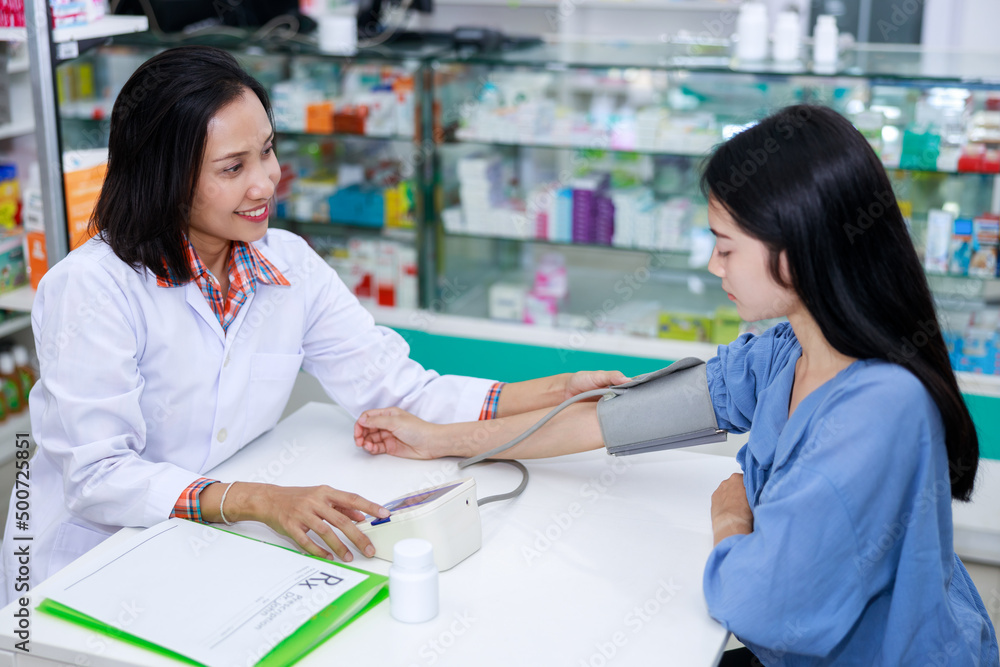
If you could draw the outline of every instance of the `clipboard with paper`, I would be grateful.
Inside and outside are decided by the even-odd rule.
[[[127,539],[87,572],[41,602],[39,610],[188,663],[217,667],[254,665],[272,667],[292,664],[387,596],[386,577],[300,553],[209,526],[173,518]]]

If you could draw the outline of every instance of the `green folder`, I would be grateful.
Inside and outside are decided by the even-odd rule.
[[[366,579],[359,583],[307,620],[290,635],[276,645],[255,664],[260,667],[282,667],[293,664],[388,597],[387,577],[339,563],[334,563],[303,552],[302,555],[322,561],[325,566],[343,568],[367,575]],[[186,656],[85,614],[54,600],[46,598],[36,607],[39,611],[77,624],[92,630],[188,664],[199,665],[203,664]],[[246,539],[299,553],[293,549],[240,535]]]

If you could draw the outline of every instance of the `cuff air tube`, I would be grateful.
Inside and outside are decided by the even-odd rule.
[[[684,358],[663,369],[639,376],[623,384],[581,393],[563,402],[525,432],[507,443],[487,452],[459,462],[459,467],[463,468],[493,456],[514,446],[532,434],[559,412],[573,403],[600,396],[597,406],[597,414],[604,442],[609,454],[626,455],[725,441],[728,433],[719,429],[708,388],[704,362],[694,358]]]

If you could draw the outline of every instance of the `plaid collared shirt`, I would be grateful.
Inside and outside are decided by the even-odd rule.
[[[290,284],[280,271],[263,256],[253,245],[243,242],[234,241],[231,245],[231,253],[228,268],[229,285],[228,294],[223,295],[219,283],[206,267],[189,241],[185,244],[185,250],[195,281],[217,317],[224,331],[228,331],[228,327],[235,319],[240,309],[254,292],[257,282],[270,285],[290,286]],[[179,287],[181,282],[171,276],[166,279],[156,278],[159,287]]]

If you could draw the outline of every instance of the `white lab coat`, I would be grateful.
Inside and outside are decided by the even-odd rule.
[[[41,282],[31,316],[41,377],[29,396],[32,433],[39,449],[31,461],[31,583],[33,587],[123,526],[150,526],[167,518],[184,488],[278,422],[300,367],[319,379],[329,396],[355,416],[370,408],[399,406],[435,423],[476,420],[492,381],[458,376],[440,376],[409,359],[409,347],[397,333],[377,325],[333,271],[300,237],[275,229],[254,245],[289,279],[291,287],[260,285],[225,333],[195,282],[173,288],[158,287],[153,273],[128,267],[101,240],[93,239],[53,267]],[[12,502],[3,541],[4,595],[15,598],[16,545]]]

